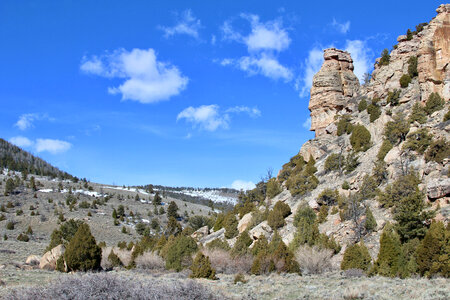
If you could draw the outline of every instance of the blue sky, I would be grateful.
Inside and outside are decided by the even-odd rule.
[[[1,0],[0,5],[0,136],[43,158],[71,174],[98,182],[132,185],[149,183],[175,186],[250,187],[271,167],[276,173],[282,165],[298,152],[302,144],[314,135],[308,131],[308,99],[312,75],[321,67],[323,49],[332,46],[350,51],[355,62],[355,73],[361,78],[365,72],[371,72],[374,60],[385,47],[391,49],[398,36],[419,23],[430,21],[440,1],[349,1],[345,3],[334,1],[49,1],[29,1]]]

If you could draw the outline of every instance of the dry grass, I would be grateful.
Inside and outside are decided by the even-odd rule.
[[[203,250],[204,255],[209,257],[211,262],[212,267],[219,273],[229,274],[244,273],[250,273],[251,268],[253,261],[253,257],[249,255],[246,255],[233,258],[230,255],[227,251],[219,249],[208,250],[207,248]]]
[[[111,269],[112,267],[111,263],[108,259],[108,257],[112,250],[114,251],[114,252],[119,258],[122,262],[124,266],[128,266],[131,261],[131,253],[133,252],[124,249],[122,250],[117,247],[107,247],[102,249],[102,254],[101,267],[106,270]]]
[[[153,252],[146,252],[136,258],[135,260],[136,266],[137,268],[155,270],[164,270],[165,268],[165,263],[163,259],[160,256]]]
[[[295,254],[296,259],[300,266],[302,274],[319,274],[332,270],[331,259],[333,253],[330,249],[321,249],[317,247],[312,247],[305,245],[299,248]]]

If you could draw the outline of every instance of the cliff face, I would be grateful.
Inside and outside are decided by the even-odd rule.
[[[348,101],[351,97],[356,96],[359,89],[359,83],[358,79],[353,72],[354,68],[352,58],[348,52],[333,48],[324,50],[324,62],[319,72],[314,76],[311,91],[311,97],[309,107],[311,114],[311,130],[316,132],[316,137],[333,130],[326,127],[333,123],[336,113],[344,109],[351,110],[348,106]]]

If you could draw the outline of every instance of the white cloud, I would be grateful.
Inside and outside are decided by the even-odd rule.
[[[312,85],[313,76],[319,71],[324,60],[323,57],[323,49],[315,47],[309,51],[308,57],[305,59],[303,67],[304,71],[302,76],[298,78],[296,84],[296,88],[299,92],[300,97],[304,97],[309,95],[310,89]]]
[[[350,21],[345,21],[347,22],[341,23],[337,22],[335,18],[333,18],[333,22],[330,24],[337,29],[340,33],[345,34],[349,31],[350,27]]]
[[[22,114],[19,118],[18,121],[13,125],[19,128],[19,129],[23,131],[32,127],[33,127],[33,122],[39,120],[44,120],[42,119],[48,118],[45,114],[30,113],[26,114]]]
[[[183,76],[177,67],[169,64],[157,61],[156,55],[154,50],[150,48],[148,50],[142,49],[135,49],[128,51],[121,49],[115,51],[111,54],[107,54],[100,57],[94,56],[90,59],[84,57],[80,69],[87,73],[109,78],[124,78],[125,80],[120,86],[107,88],[110,94],[122,94],[122,100],[134,100],[143,103],[153,103],[168,99],[173,96],[177,95],[186,88],[188,82],[188,78]]]
[[[272,50],[280,52],[288,48],[291,42],[287,31],[284,29],[280,20],[275,20],[264,23],[260,22],[259,16],[253,15],[241,14],[241,17],[248,20],[251,26],[251,31],[246,37],[233,29],[229,21],[225,22],[222,27],[222,32],[224,36],[224,39],[232,40],[243,43],[247,46],[249,52],[265,50]]]
[[[201,21],[193,16],[192,11],[189,9],[183,12],[180,19],[176,25],[172,27],[168,27],[160,26],[159,28],[164,31],[164,37],[167,38],[177,34],[185,34],[193,37],[197,39],[199,38],[198,32],[201,27]]]
[[[244,35],[234,30],[229,20],[225,22],[222,27],[223,39],[228,40],[235,41],[246,45],[249,55],[236,59],[224,59],[219,63],[223,66],[231,65],[245,72],[250,75],[261,75],[275,80],[282,79],[287,82],[291,80],[293,76],[292,72],[289,68],[284,66],[280,63],[276,54],[288,48],[291,42],[287,31],[284,29],[280,20],[275,20],[264,23],[260,22],[259,16],[255,15],[251,15],[241,14],[241,17],[250,22],[251,30],[248,35]]]
[[[56,154],[68,151],[72,146],[72,144],[68,142],[60,140],[52,139],[37,139],[36,142],[35,148],[37,152],[48,152],[52,154]]]
[[[29,139],[25,137],[21,136],[16,136],[18,137],[12,137],[9,141],[13,144],[19,147],[29,147],[33,145],[35,143]]]
[[[191,106],[185,109],[179,113],[177,117],[177,121],[185,118],[187,122],[192,123],[194,127],[198,127],[201,129],[209,131],[214,131],[220,128],[228,129],[230,124],[231,118],[230,114],[235,113],[247,113],[250,117],[255,118],[261,116],[261,112],[257,107],[252,108],[244,106],[237,106],[226,109],[222,111],[218,105],[212,104],[214,105],[203,105],[196,108]]]
[[[252,108],[245,106],[234,106],[236,107],[228,108],[226,111],[226,112],[231,113],[239,113],[243,112],[248,114],[249,116],[253,118],[260,117],[261,115],[261,111],[257,108],[256,107]]]
[[[311,126],[311,118],[309,117],[302,123],[302,127],[308,130],[310,130]]]
[[[216,44],[216,36],[214,35],[212,35],[211,40],[211,44],[214,45]]]
[[[245,190],[243,191],[254,189],[256,186],[253,182],[249,181],[248,182],[246,181],[240,180],[236,180],[231,184],[231,188],[238,190]]]
[[[372,59],[373,55],[371,49],[367,45],[365,41],[359,40],[347,40],[346,42],[345,51],[348,51],[350,53],[353,60],[354,68],[354,72],[362,84],[364,78],[364,74],[369,72],[372,66]]]
[[[202,105],[202,106],[195,108],[191,106],[185,109],[177,115],[177,121],[183,118],[197,126],[208,131],[214,131],[221,127],[226,129],[229,125],[229,116],[226,114],[222,116],[219,113],[219,105]]]

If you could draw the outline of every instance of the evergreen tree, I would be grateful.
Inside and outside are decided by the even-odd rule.
[[[417,249],[416,254],[416,260],[419,272],[423,276],[431,276],[437,274],[446,277],[450,277],[450,226],[445,227],[442,222],[433,222],[430,227],[424,238]]]
[[[182,232],[182,228],[181,226],[174,217],[170,217],[168,223],[167,228],[167,232],[169,235],[173,235],[175,236]]]
[[[250,237],[247,230],[246,230],[239,235],[236,241],[234,246],[231,251],[231,255],[236,257],[237,256],[241,256],[246,254],[250,251],[248,247],[252,244],[253,240]]]
[[[177,204],[173,201],[171,201],[169,205],[167,210],[167,214],[168,218],[172,217],[175,218],[175,219],[179,217],[178,212],[178,208]]]
[[[13,179],[12,178],[8,178],[8,180],[6,182],[5,188],[4,195],[7,196],[12,193],[13,193],[13,192],[15,188],[15,184]]]
[[[385,228],[380,238],[380,250],[376,261],[374,265],[374,269],[375,273],[383,276],[394,277],[399,274],[401,259],[401,245],[399,236],[395,232],[389,224],[384,227]]]
[[[237,228],[238,222],[236,219],[235,215],[231,213],[229,213],[226,217],[224,221],[225,234],[225,238],[230,239],[238,235],[238,233],[239,233]]]
[[[361,242],[347,247],[344,253],[343,259],[341,263],[341,270],[354,269],[359,269],[363,270],[367,272],[371,264],[372,259],[365,244],[361,240]]]
[[[154,196],[153,199],[153,205],[158,206],[156,205],[161,205],[162,199],[158,191],[157,191]]]
[[[369,232],[373,231],[377,226],[376,220],[373,215],[373,214],[368,206],[365,213],[366,217],[365,223],[364,225],[366,230]]]
[[[69,271],[81,271],[98,270],[100,267],[102,252],[101,248],[97,244],[95,239],[92,235],[89,226],[84,223],[79,226],[77,231],[67,246],[64,254],[64,258],[66,262]]]
[[[202,252],[198,252],[195,258],[191,267],[192,274],[191,272],[190,278],[204,278],[213,280],[218,278],[215,277],[215,275],[216,271],[211,267],[211,263],[209,259],[209,257],[205,256]]]

